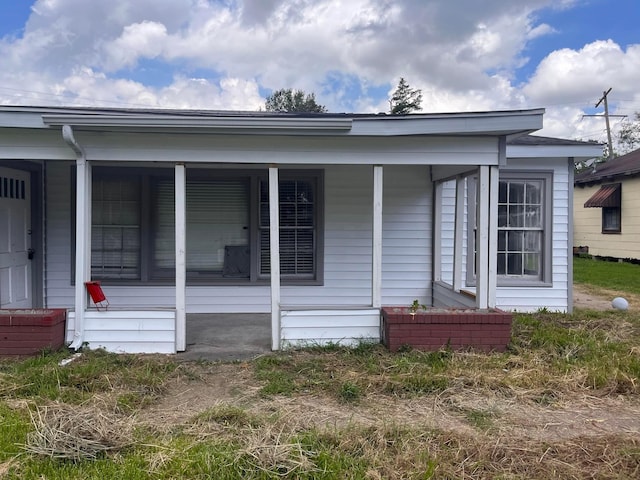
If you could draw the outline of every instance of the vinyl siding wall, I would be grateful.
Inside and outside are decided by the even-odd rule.
[[[569,160],[565,158],[549,159],[541,158],[533,159],[510,161],[510,168],[520,171],[532,171],[553,172],[552,183],[552,205],[549,211],[552,212],[551,251],[552,259],[551,286],[511,287],[499,286],[497,290],[497,306],[503,310],[526,311],[531,312],[542,308],[546,308],[552,311],[560,311],[565,312],[570,309],[572,300],[570,294],[572,290],[570,284],[569,259],[572,252],[572,241],[569,237],[571,216],[571,207],[569,203]]]
[[[640,178],[632,178],[621,181],[621,233],[614,233],[602,234],[602,208],[585,208],[584,203],[599,190],[602,184],[583,187],[576,187],[574,191],[574,233],[573,246],[589,246],[589,254],[605,256],[640,259],[640,243],[638,239],[640,235]],[[604,183],[618,183],[613,180]]]
[[[553,311],[567,311],[569,307],[569,294],[571,290],[569,284],[569,257],[572,247],[569,235],[570,210],[569,199],[569,160],[565,158],[550,159],[546,158],[510,159],[507,167],[502,167],[500,171],[516,170],[520,172],[539,172],[544,173],[553,172],[552,181],[552,204],[550,210],[552,217],[551,246],[551,252],[545,252],[552,255],[552,264],[551,285],[513,286],[498,285],[496,295],[496,303],[498,308],[511,311],[535,311],[541,308],[547,308]],[[442,265],[442,279],[448,283],[452,280],[453,236],[454,220],[452,212],[449,219],[443,217],[442,250],[443,254]],[[455,182],[446,182],[443,191],[443,201],[455,202]],[[466,229],[463,251],[463,279],[465,279],[468,266],[466,259],[467,237],[471,232]],[[437,304],[442,304],[449,299],[444,296],[441,285],[436,291],[438,298]],[[452,207],[448,206],[442,211],[453,212]],[[475,287],[469,285],[468,290],[474,291]]]
[[[372,201],[372,166],[330,166],[325,169],[324,286],[282,286],[282,304],[286,307],[337,307],[366,306],[371,304]],[[384,169],[383,230],[383,305],[409,304],[416,298],[428,305],[431,301],[431,253],[430,249],[431,201],[432,193],[428,166],[391,166]],[[71,284],[72,214],[71,210],[73,189],[71,183],[70,162],[54,161],[46,165],[46,261],[45,284],[48,307],[72,308],[74,301],[74,292]],[[270,311],[270,291],[268,285],[244,285],[240,286],[187,286],[187,313],[266,313]],[[150,308],[175,306],[175,291],[172,285],[150,286],[107,286],[102,287],[113,308]]]

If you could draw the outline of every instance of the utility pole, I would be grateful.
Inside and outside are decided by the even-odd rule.
[[[604,114],[606,125],[608,144],[608,155],[607,160],[611,160],[613,157],[613,148],[611,131],[610,124],[610,117],[626,117],[626,115],[609,115],[608,104],[608,94],[611,92],[612,88],[610,88],[604,92],[602,96],[595,105],[596,109],[602,103],[604,103]],[[581,117],[598,117],[602,115],[584,115]]]
[[[606,125],[607,134],[608,142],[608,160],[612,160],[610,159],[613,158],[613,150],[611,133],[609,117],[608,105],[607,96],[611,92],[612,88],[610,87],[607,91],[603,92],[603,95],[597,103],[596,102],[595,108],[597,108],[603,101],[604,105],[604,113]]]

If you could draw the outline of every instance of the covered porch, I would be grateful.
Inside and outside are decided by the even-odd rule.
[[[172,119],[163,119],[166,125],[149,123],[153,116],[105,118],[59,115],[44,117],[47,125],[61,128],[65,143],[75,153],[75,258],[74,307],[70,346],[104,346],[102,341],[92,341],[91,328],[98,328],[112,336],[128,336],[133,329],[144,340],[144,346],[131,344],[118,351],[147,351],[159,342],[154,337],[158,331],[172,340],[164,346],[175,353],[187,350],[187,312],[224,311],[213,303],[196,311],[188,300],[193,291],[223,299],[226,293],[245,291],[249,309],[261,314],[267,300],[272,351],[290,346],[331,342],[350,344],[364,339],[380,341],[381,306],[413,301],[393,293],[407,288],[428,306],[458,307],[462,305],[484,310],[495,307],[495,226],[498,171],[506,156],[506,134],[527,132],[540,126],[541,111],[494,114],[490,128],[479,126],[487,119],[473,114],[468,118],[432,117],[422,126],[424,118],[397,119],[383,118],[358,123],[358,118],[297,119],[294,123],[286,118],[252,119],[244,124],[233,118],[200,123],[180,117],[179,126],[200,134],[190,137],[188,145]],[[155,165],[172,169],[175,260],[172,284],[112,287],[125,299],[136,292],[153,293],[167,315],[162,328],[155,327],[159,310],[121,301],[108,310],[97,312],[90,305],[84,283],[91,279],[91,216],[93,168],[104,165],[144,168]],[[266,281],[251,287],[187,286],[187,173],[196,168],[237,168],[241,164],[262,170],[268,186],[266,208],[268,243],[264,258],[271,267]],[[303,286],[287,286],[281,273],[282,238],[280,176],[290,168],[311,168],[332,173],[328,188],[349,183],[339,172],[359,172],[355,183],[360,204],[341,203],[327,193],[327,210],[320,242],[331,244],[331,256],[318,257],[319,278]],[[444,209],[465,210],[464,178],[470,175],[477,177],[476,203],[478,223],[475,232],[475,291],[463,288],[459,272],[450,285],[443,280],[440,267],[443,259],[441,213]],[[360,258],[346,281],[341,278],[339,266],[350,258],[341,251],[341,242],[358,237],[349,249]],[[464,217],[457,214],[452,258],[460,257]],[[453,179],[461,185],[453,203],[442,195],[442,184]],[[340,215],[348,204],[351,217],[362,224],[346,234],[337,234],[348,225]],[[95,132],[106,128],[125,130],[135,127],[141,130],[119,142],[120,134]],[[420,228],[406,233],[396,228],[418,220]],[[348,298],[338,296],[346,283],[354,294]],[[127,328],[118,331],[114,319],[119,318]],[[400,132],[406,127],[416,130],[404,138]],[[226,136],[227,121],[237,134]],[[253,294],[261,295],[259,304],[252,305]],[[265,128],[269,131],[255,136],[255,128]],[[400,178],[413,185],[410,194]],[[307,157],[301,162],[300,149],[304,148]],[[238,304],[227,312],[241,312]],[[465,131],[470,136],[451,136]],[[330,135],[330,143],[321,137]]]

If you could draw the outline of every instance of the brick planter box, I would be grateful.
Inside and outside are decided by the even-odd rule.
[[[64,346],[66,317],[66,309],[0,309],[0,355],[35,355],[45,349],[56,350]]]
[[[403,346],[408,346],[421,350],[436,350],[447,347],[457,350],[470,348],[486,351],[504,351],[511,337],[512,314],[497,309],[483,310],[456,308],[447,309],[433,308],[422,310],[412,313],[408,307],[382,307],[382,332],[383,342],[389,350],[396,351]]]

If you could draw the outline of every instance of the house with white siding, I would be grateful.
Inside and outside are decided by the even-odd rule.
[[[600,146],[528,135],[542,127],[543,109],[392,116],[381,114],[274,114],[266,112],[231,112],[0,106],[0,309],[67,308],[67,339],[71,346],[103,347],[111,351],[172,353],[185,350],[189,313],[271,314],[271,348],[308,342],[346,342],[380,338],[380,313],[382,306],[411,304],[415,299],[426,306],[533,311],[542,307],[557,311],[571,311],[572,195],[574,162],[598,156]],[[87,294],[86,282],[99,281],[110,305],[98,310]]]

